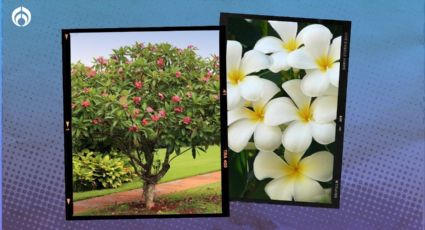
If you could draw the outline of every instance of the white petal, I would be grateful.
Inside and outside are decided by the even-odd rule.
[[[267,36],[262,38],[257,41],[254,47],[254,49],[264,53],[272,53],[282,51],[283,49],[282,44],[283,46],[283,41],[275,37],[271,36]]]
[[[339,83],[340,64],[339,62],[338,62],[337,62],[333,64],[332,68],[328,69],[327,74],[328,77],[330,82],[333,86],[338,87]]]
[[[298,176],[294,184],[294,199],[295,201],[308,202],[318,202],[318,197],[320,197],[324,195],[325,194],[324,190],[318,182],[307,177],[303,176]]]
[[[227,41],[226,60],[226,64],[227,72],[229,72],[233,70],[237,70],[239,69],[242,55],[242,46],[239,42],[230,40]]]
[[[265,69],[269,68],[271,61],[269,57],[263,53],[259,51],[255,50],[249,50],[251,51],[246,52],[243,57],[241,61],[240,69],[245,75],[249,75],[251,73],[257,72],[262,70]]]
[[[274,126],[278,125],[292,121],[297,120],[297,109],[293,103],[289,98],[285,97],[279,97],[281,98],[276,98],[270,101],[266,106],[264,110],[265,110],[264,119],[264,123],[268,125]]]
[[[286,57],[287,59],[287,53],[282,51],[283,52],[277,52],[271,55],[270,54],[271,60],[271,64],[269,68],[269,70],[275,73],[279,72],[283,70],[288,70],[290,67],[287,62]]]
[[[337,107],[337,97],[333,96],[322,96],[324,97],[320,97],[316,98],[314,102],[312,103],[311,108],[313,114],[313,118],[316,122],[323,123],[329,122],[334,120],[336,119]]]
[[[248,119],[243,119],[233,123],[233,124],[228,127],[228,144],[229,148],[235,152],[239,152],[243,150],[247,144],[251,137],[257,125],[257,123],[255,123]]]
[[[302,174],[309,177],[314,180],[325,182],[330,181],[332,178],[334,157],[330,152],[326,151],[320,151],[302,159],[300,163],[300,168],[302,168]]]
[[[284,153],[284,158],[288,164],[288,165],[293,166],[297,165],[304,154],[304,152],[300,153],[296,152],[292,152],[286,149]]]
[[[282,132],[278,126],[269,126],[262,123],[260,123],[254,132],[254,142],[257,149],[264,151],[273,151],[278,148],[281,144]]]
[[[333,59],[335,61],[340,60],[341,44],[341,36],[338,37],[333,39],[332,43],[330,47],[329,54]]]
[[[311,122],[310,126],[312,135],[315,141],[323,145],[326,145],[334,142],[335,141],[336,131],[336,126],[335,122],[323,123]]]
[[[325,91],[324,95],[329,96],[338,96],[338,88],[334,86],[331,83],[326,91]]]
[[[263,95],[263,83],[262,79],[257,76],[246,76],[243,81],[239,83],[239,87],[241,95],[245,100],[253,101],[257,101],[260,100]]]
[[[301,89],[304,94],[309,96],[311,97],[315,97],[320,96],[324,94],[328,88],[330,84],[329,80],[326,74],[326,72],[323,72],[319,70],[313,70],[311,71],[306,71],[306,75],[304,77],[301,82]]]
[[[312,55],[314,58],[318,58],[325,55],[328,55],[329,48],[330,46],[330,42],[332,38],[332,34],[328,28],[322,25],[315,24],[306,27],[303,29],[302,40],[306,49],[307,49],[308,53]]]
[[[280,90],[280,88],[273,82],[269,80],[262,78],[260,78],[262,82],[262,95],[261,99],[255,102],[253,106],[257,107],[258,106],[262,108],[263,107],[269,102],[271,98],[277,94]]]
[[[270,181],[265,187],[265,191],[268,196],[273,200],[277,200],[292,201],[292,199],[294,191],[294,177],[290,176],[286,176]]]
[[[288,172],[289,174],[289,168],[287,164],[277,155],[273,152],[267,151],[260,151],[257,155],[254,161],[253,165],[254,173],[255,177],[259,180],[262,180],[266,178],[278,178],[287,175]]]
[[[305,47],[302,47],[288,54],[287,59],[287,61],[288,65],[294,68],[301,69],[316,69],[317,65],[314,58],[308,53]]]
[[[301,84],[301,80],[297,79],[292,80],[288,81],[287,81],[282,84],[282,87],[285,91],[291,98],[294,101],[298,108],[300,108],[304,107],[308,105],[309,107],[311,99],[311,98],[303,93],[301,90],[300,86]]]
[[[272,27],[279,35],[282,39],[285,42],[291,39],[295,39],[296,37],[298,26],[297,27],[297,22],[277,21],[272,21],[270,20],[269,22]]]
[[[303,122],[294,121],[287,127],[283,133],[282,138],[282,143],[285,148],[286,149],[292,152],[300,153],[304,153],[310,145],[312,141],[312,137],[309,125],[307,124],[301,123]]]
[[[228,114],[227,124],[228,126],[237,121],[241,119],[249,118],[249,115],[251,112],[252,111],[247,108],[243,107],[239,107],[228,111],[227,116]]]
[[[228,83],[227,86],[227,109],[230,110],[231,110],[241,105],[242,101],[243,101],[241,97],[239,87],[237,86],[233,86],[233,85]]]

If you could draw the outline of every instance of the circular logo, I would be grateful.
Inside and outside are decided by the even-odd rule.
[[[11,15],[12,21],[16,26],[20,27],[24,27],[28,25],[31,21],[31,15],[30,11],[26,8],[22,6],[15,8]]]

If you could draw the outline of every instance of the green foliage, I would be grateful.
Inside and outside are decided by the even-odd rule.
[[[122,185],[122,183],[132,181],[133,172],[131,168],[125,166],[123,159],[122,159],[115,154],[104,154],[92,152],[88,150],[84,150],[81,152],[73,154],[73,187],[74,191],[81,191],[105,188],[116,188]]]

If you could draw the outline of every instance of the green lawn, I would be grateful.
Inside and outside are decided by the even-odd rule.
[[[142,215],[151,214],[149,215],[158,214],[191,214],[222,213],[221,198],[221,183],[214,183],[196,188],[170,194],[159,196],[156,200],[155,206],[151,211],[144,208],[142,202],[136,202],[112,206],[104,209],[89,211],[78,214],[76,216],[93,216],[116,215]]]
[[[171,162],[171,166],[169,170],[166,175],[162,178],[160,182],[165,182],[192,176],[220,170],[221,168],[220,146],[210,146],[206,153],[200,152],[194,160],[190,151],[188,151],[176,158]],[[126,183],[120,187],[116,189],[107,189],[78,192],[73,193],[73,200],[76,201],[105,195],[118,192],[126,191],[143,187],[140,178],[135,178],[132,182]],[[158,154],[159,158],[163,158],[165,154],[165,149],[161,149]]]

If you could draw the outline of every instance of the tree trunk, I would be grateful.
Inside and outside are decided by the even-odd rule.
[[[143,195],[144,203],[146,207],[146,208],[150,209],[154,207],[155,203],[154,204],[154,199],[155,193],[154,195],[155,189],[155,184],[145,182],[144,186],[143,187]]]

